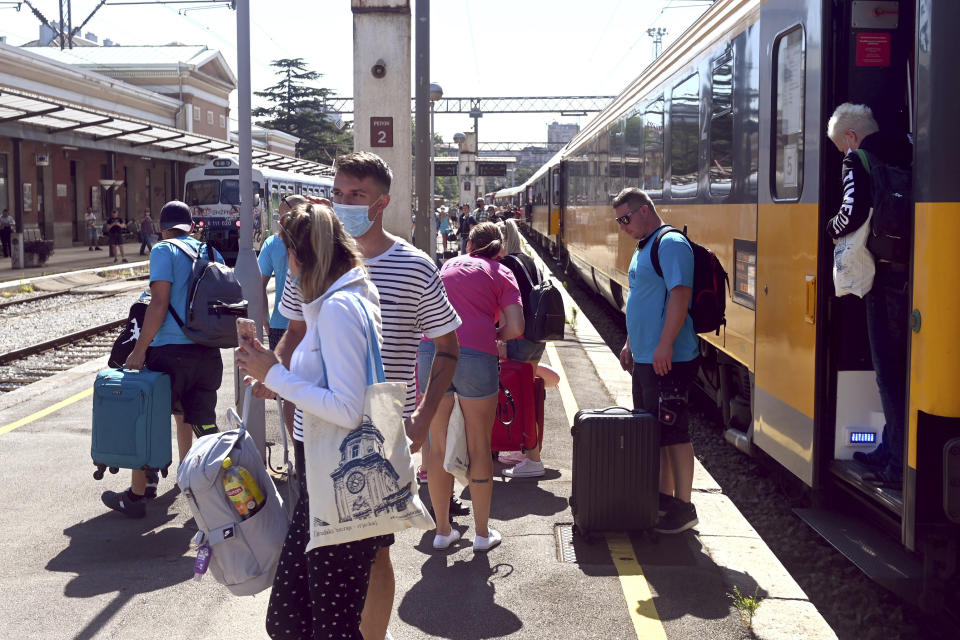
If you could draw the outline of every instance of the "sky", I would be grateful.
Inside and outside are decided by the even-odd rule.
[[[664,49],[707,9],[708,2],[688,0],[437,0],[430,3],[431,81],[440,84],[446,97],[618,95],[653,59],[653,47],[647,28],[665,28]],[[251,0],[251,82],[254,92],[276,83],[271,61],[282,58],[303,58],[310,69],[324,74],[317,84],[341,96],[353,96],[351,0]],[[236,13],[225,6],[194,4],[112,6],[108,4],[100,8],[83,30],[124,45],[199,44],[218,49],[236,71]],[[575,117],[547,114],[487,114],[479,122],[480,142],[545,142],[548,122],[574,122],[584,126],[594,115]],[[0,35],[14,46],[38,38],[40,22],[24,4],[19,12],[0,0]],[[438,114],[435,123],[436,133],[449,143],[456,132],[471,130],[474,122],[465,114]],[[73,0],[73,25],[79,25],[98,4],[100,0]],[[32,0],[32,4],[51,22],[59,18],[59,0]],[[236,91],[232,98],[232,110],[236,109]]]

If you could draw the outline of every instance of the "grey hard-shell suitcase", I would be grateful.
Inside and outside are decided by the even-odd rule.
[[[620,407],[610,407],[602,410],[581,410],[576,413],[571,431],[573,439],[571,507],[576,531],[584,536],[603,531],[645,531],[653,528],[658,518],[659,467],[659,439],[660,427],[657,418],[646,412],[636,412]]]

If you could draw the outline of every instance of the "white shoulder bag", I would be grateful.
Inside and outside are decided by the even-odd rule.
[[[400,382],[386,382],[378,343],[372,318],[360,301],[353,299],[361,315],[366,319],[364,331],[367,342],[367,381],[361,425],[349,432],[307,412],[303,413],[305,464],[309,508],[310,538],[305,551],[319,547],[344,543],[396,532],[407,528],[434,529],[435,524],[416,492],[414,463],[410,453],[411,442],[406,436],[402,415],[407,385]]]
[[[837,239],[834,249],[834,261],[833,276],[836,295],[841,296],[852,294],[862,298],[872,287],[875,271],[875,260],[866,245],[871,227],[870,223],[873,213],[872,207],[866,221],[857,229],[851,233]]]

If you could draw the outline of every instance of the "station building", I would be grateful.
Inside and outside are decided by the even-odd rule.
[[[122,219],[137,220],[148,209],[156,216],[165,201],[182,197],[185,171],[221,154],[238,154],[236,133],[230,131],[229,97],[237,87],[236,78],[220,51],[201,46],[104,46],[85,41],[84,46],[63,50],[53,46],[11,46],[0,42],[0,209],[9,209],[25,239],[53,240],[56,247],[86,243],[84,214],[90,207],[102,222],[112,210],[119,210]],[[254,129],[254,162],[260,166],[290,166],[298,139],[283,132]]]

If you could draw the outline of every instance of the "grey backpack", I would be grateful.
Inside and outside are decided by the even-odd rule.
[[[192,272],[187,292],[186,318],[182,320],[172,305],[168,305],[169,311],[186,336],[195,343],[218,348],[237,348],[236,317],[247,317],[247,304],[233,269],[216,261],[213,249],[209,244],[205,244],[207,256],[203,256],[203,249],[199,252],[182,240],[174,238],[166,240],[184,252],[193,261]]]
[[[209,573],[235,595],[252,595],[271,587],[289,525],[289,518],[279,493],[252,439],[234,409],[229,408],[228,419],[237,423],[240,428],[199,438],[180,465],[177,475],[177,483],[188,501],[200,532],[195,540],[198,545],[208,544],[210,549]],[[242,519],[226,495],[222,480],[222,462],[229,456],[234,466],[243,466],[253,477],[265,497],[265,504],[249,518]],[[244,402],[244,416],[248,412],[250,393],[249,387]]]

